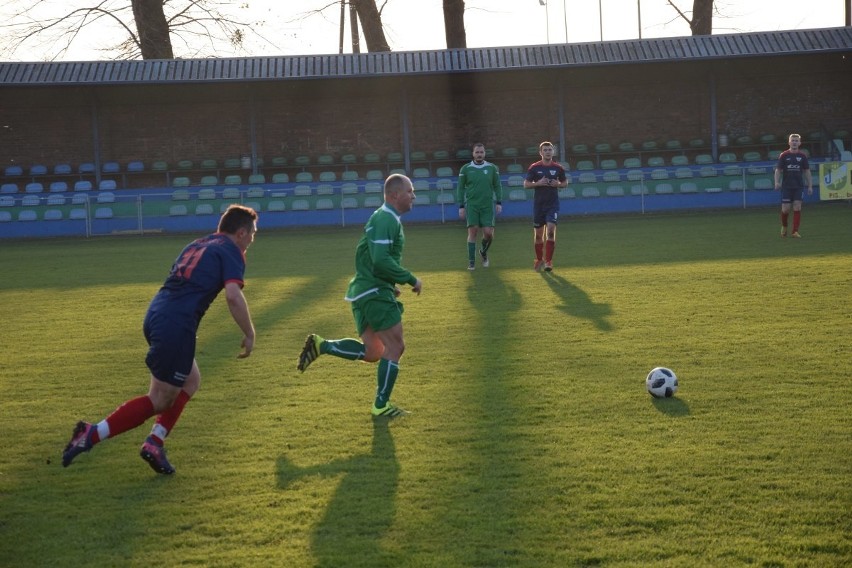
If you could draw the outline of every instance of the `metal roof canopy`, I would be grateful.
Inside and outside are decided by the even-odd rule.
[[[530,46],[357,54],[197,59],[69,62],[0,62],[0,87],[75,86],[161,84],[190,84],[320,79],[361,78],[488,72],[512,70],[540,70],[556,67],[565,68],[650,63],[701,61],[736,58],[815,54],[852,51],[852,27],[833,28],[600,42]]]

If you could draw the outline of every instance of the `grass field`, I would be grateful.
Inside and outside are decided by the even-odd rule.
[[[374,424],[368,412],[375,386],[374,366],[323,357],[302,375],[294,367],[306,332],[342,338],[354,334],[348,305],[342,301],[360,228],[263,232],[249,250],[246,292],[260,337],[251,359],[237,360],[240,335],[220,297],[200,326],[198,358],[204,380],[167,444],[177,475],[158,476],[136,455],[150,425],[103,443],[63,470],[59,456],[77,419],[97,420],[148,387],[141,326],[145,308],[189,235],[3,242],[0,248],[2,338],[0,419],[4,440],[0,460],[0,567],[212,566],[433,567],[549,566],[823,567],[852,565],[852,303],[852,210],[847,203],[808,207],[803,217],[802,240],[778,238],[776,209],[562,220],[553,274],[533,273],[531,227],[521,222],[498,224],[491,268],[467,272],[463,227],[408,225],[405,263],[425,282],[422,296],[404,293],[407,348],[393,400],[413,414],[385,425]],[[675,399],[653,400],[644,390],[644,376],[657,364],[676,370],[682,384]]]

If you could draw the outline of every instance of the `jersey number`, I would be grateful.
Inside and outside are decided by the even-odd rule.
[[[176,277],[188,280],[191,278],[192,273],[206,250],[206,247],[199,247],[191,250],[187,250],[176,263],[174,273]]]

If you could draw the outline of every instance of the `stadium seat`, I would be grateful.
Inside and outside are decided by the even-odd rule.
[[[18,214],[17,221],[37,221],[37,215],[34,210],[21,210]]]
[[[413,182],[413,187],[415,191],[427,191],[431,188],[428,180],[424,179],[414,179]]]
[[[257,174],[253,174],[249,175],[248,180],[248,185],[261,185],[266,183],[266,178],[264,174],[259,173]]]
[[[426,205],[431,205],[431,196],[425,192],[421,192],[416,195],[415,200],[415,204],[419,206]]]
[[[40,193],[44,191],[44,185],[40,182],[31,182],[26,184],[25,189],[25,193]]]
[[[216,193],[215,189],[211,188],[204,188],[199,190],[197,198],[200,200],[212,200],[216,198]]]
[[[174,205],[170,206],[169,211],[169,216],[184,216],[188,214],[187,206],[183,204]]]
[[[631,142],[623,142],[618,145],[618,150],[621,152],[631,152],[635,150],[635,145]]]
[[[274,174],[271,181],[276,184],[289,183],[289,177],[287,173],[280,172]]]
[[[329,210],[334,209],[334,204],[332,200],[328,198],[322,198],[316,200],[315,207],[316,210]]]
[[[98,194],[96,201],[98,203],[115,203],[115,194],[112,192],[106,191]]]
[[[241,185],[243,180],[241,176],[237,174],[231,174],[225,176],[224,181],[224,185],[228,185],[232,186],[237,185]],[[204,181],[205,178],[202,178],[202,185],[218,185],[218,178],[215,183],[205,184]],[[212,177],[216,178],[214,176],[206,176],[207,178]]]
[[[74,208],[69,211],[69,219],[74,220],[84,220],[88,218],[87,210],[83,208]]]
[[[687,156],[681,155],[676,155],[672,157],[671,162],[670,162],[672,166],[685,166],[689,165],[689,160]]]
[[[600,192],[598,188],[593,186],[590,186],[581,188],[581,196],[584,198],[595,198],[600,197]]]
[[[176,165],[177,169],[186,171],[187,170],[192,170],[194,167],[194,163],[190,160],[179,160]]]
[[[443,191],[438,194],[436,201],[438,203],[447,205],[455,203],[455,195],[450,191]]]
[[[113,211],[111,207],[100,207],[95,210],[94,218],[99,219],[109,219],[113,218]]]
[[[190,185],[190,181],[189,177],[183,176],[178,176],[172,179],[172,187],[187,187]]]
[[[639,196],[647,194],[647,191],[644,184],[634,184],[630,186],[630,194],[633,196]]]
[[[745,190],[745,183],[740,179],[730,180],[728,189],[731,191],[741,191]]]
[[[744,135],[736,138],[734,144],[740,146],[752,145],[754,142],[752,137],[748,135]]]
[[[364,207],[373,208],[377,208],[382,205],[382,201],[381,197],[377,196],[367,196],[364,200]]]
[[[641,181],[644,177],[644,171],[640,169],[632,169],[627,171],[626,178],[629,181]]]
[[[588,154],[588,145],[583,143],[572,144],[571,149],[572,153],[577,154]]]
[[[376,181],[372,181],[365,184],[365,193],[380,193],[383,191],[383,187],[382,183]]]
[[[641,159],[637,157],[629,157],[624,160],[623,165],[624,168],[629,168],[634,169],[642,167]]]
[[[238,188],[229,187],[222,190],[222,198],[228,200],[238,200],[240,197],[240,192]]]
[[[49,188],[49,192],[63,192],[68,191],[68,184],[64,181],[55,181],[50,183]]]
[[[75,194],[71,196],[71,202],[73,205],[88,204],[89,200],[88,194],[84,193]]]
[[[427,159],[426,152],[422,151],[412,151],[409,155],[411,162],[425,162]]]
[[[700,177],[714,177],[717,175],[717,171],[715,167],[711,165],[706,165],[708,166],[703,166],[699,169],[699,173]]]
[[[219,184],[219,178],[215,175],[208,175],[206,176],[202,176],[200,180],[200,186],[214,186]]]
[[[127,171],[130,172],[136,173],[144,171],[145,167],[142,161],[135,160],[128,162],[127,167]]]
[[[330,165],[334,164],[334,157],[329,154],[322,154],[317,157],[317,164],[322,165]]]
[[[4,171],[4,175],[8,177],[12,177],[19,176],[23,175],[23,167],[16,165],[7,166]]]
[[[196,205],[195,212],[196,215],[212,215],[214,212],[213,205],[209,203],[204,203]]]
[[[322,171],[319,175],[319,181],[328,183],[329,182],[333,182],[337,180],[337,174],[333,171]]]
[[[0,194],[14,194],[18,193],[19,189],[16,183],[3,183],[0,187]],[[53,183],[59,183],[58,181]],[[67,184],[66,187],[67,190]],[[60,182],[63,183],[65,182]]]
[[[595,165],[593,161],[589,160],[579,160],[576,165],[576,169],[579,171],[589,171],[595,169]]]
[[[514,158],[518,156],[519,152],[517,147],[506,147],[501,149],[501,156],[509,158]]]
[[[386,161],[389,163],[401,163],[404,161],[402,152],[389,152],[386,157]]]
[[[265,192],[264,188],[260,187],[251,187],[246,190],[246,198],[251,199],[259,199],[265,197]]]
[[[380,155],[377,153],[368,153],[364,155],[363,160],[366,163],[376,163],[380,162]]]
[[[65,196],[56,194],[48,196],[47,201],[47,205],[64,205],[66,201]]]
[[[166,161],[159,160],[153,162],[151,166],[151,170],[158,172],[168,171],[169,167]]]
[[[30,172],[29,172],[31,176],[35,176],[46,175],[48,171],[47,166],[39,164],[35,164],[30,167]]]
[[[606,170],[613,170],[618,168],[616,160],[612,159],[605,159],[601,161],[601,169]]]
[[[0,222],[9,222],[12,220],[12,216],[10,212],[8,211],[0,211]]]
[[[58,209],[49,209],[44,212],[43,220],[47,221],[56,220],[63,220],[63,212]]]
[[[443,178],[437,180],[436,185],[436,189],[446,191],[455,189],[455,185],[452,179]]]
[[[694,159],[695,164],[700,165],[705,165],[712,164],[713,160],[712,155],[708,154],[697,154]]]
[[[682,182],[679,187],[679,192],[683,194],[696,193],[698,192],[698,187],[696,183],[692,182]]]
[[[624,188],[620,185],[610,185],[605,189],[606,196],[611,197],[623,197],[625,194]]]
[[[189,191],[186,189],[177,189],[173,191],[171,197],[173,201],[184,201],[189,199]]]
[[[669,172],[665,169],[659,168],[651,171],[651,179],[657,180],[664,179],[669,179]]]
[[[506,173],[515,174],[521,174],[525,172],[526,168],[522,164],[516,163],[512,163],[507,165],[505,169]]]
[[[121,170],[118,162],[113,161],[109,161],[102,164],[102,173],[117,173]]]
[[[268,202],[267,211],[272,212],[281,212],[286,210],[286,206],[284,200],[272,200]]]
[[[605,182],[617,182],[621,180],[621,177],[618,171],[605,171],[602,176],[602,180]]]
[[[357,158],[355,154],[345,154],[341,156],[341,163],[346,164],[353,164],[357,163]]]
[[[357,198],[351,197],[346,197],[341,200],[341,208],[348,209],[356,208],[359,206]]]
[[[608,153],[612,151],[611,144],[607,143],[603,142],[605,143],[599,143],[595,144],[594,148],[595,152],[600,153]]]
[[[575,198],[576,196],[574,189],[569,187],[567,187],[558,189],[558,197],[561,199],[566,199]]]
[[[671,140],[667,140],[665,143],[665,148],[668,150],[677,150],[682,148],[681,142],[679,140],[673,139]]]
[[[442,166],[436,169],[436,177],[451,177],[455,176],[455,172],[453,168],[449,166]]]
[[[688,144],[692,148],[702,148],[706,147],[706,144],[704,139],[700,138],[694,138],[696,139],[691,139]]]
[[[353,170],[347,170],[341,173],[341,181],[357,181],[359,178],[357,171]]]
[[[598,180],[595,174],[591,172],[584,172],[580,174],[578,179],[579,183],[594,183]]]
[[[252,209],[257,212],[261,212],[262,210],[262,206],[260,202],[256,201],[247,201],[243,203],[243,205]]]
[[[683,179],[688,178],[692,178],[694,174],[691,168],[685,167],[680,167],[675,170],[675,178]]]
[[[656,141],[650,140],[648,141],[644,141],[641,145],[641,149],[644,151],[649,151],[658,149],[658,145]]]
[[[40,198],[35,195],[27,195],[22,198],[21,205],[27,207],[40,205]]]
[[[526,201],[528,198],[527,192],[523,189],[514,189],[509,192],[509,201]]]
[[[7,195],[2,195],[4,196],[0,196],[0,207],[12,207],[15,205],[15,201],[14,197]]]
[[[93,189],[92,183],[87,180],[79,180],[74,183],[74,191],[89,191]]]
[[[242,159],[238,157],[230,157],[223,160],[223,169],[230,170],[241,169],[242,165]],[[250,157],[246,156],[248,157],[250,161]]]
[[[665,166],[665,159],[659,156],[653,156],[648,158],[647,163],[647,167],[657,168]]]
[[[373,169],[367,171],[365,178],[368,180],[384,180],[384,173],[380,170]]]
[[[99,182],[98,189],[104,191],[113,191],[117,189],[117,185],[115,180],[109,179],[103,179]]]
[[[449,152],[445,150],[439,150],[434,152],[433,151],[432,158],[434,160],[440,161],[442,160],[446,160],[450,159]]]
[[[276,168],[286,167],[288,164],[288,159],[283,156],[274,156],[269,160],[271,167]]]
[[[743,154],[743,161],[752,162],[761,161],[762,157],[760,153],[756,151],[750,151]]]
[[[421,167],[413,168],[412,177],[415,178],[427,178],[431,176],[431,174],[428,168]]]
[[[654,189],[654,194],[671,194],[674,192],[673,187],[670,183],[661,183],[656,185]]]
[[[467,148],[463,148],[456,151],[455,155],[456,159],[463,160],[471,160],[471,149]]]
[[[358,194],[358,185],[353,182],[346,182],[341,185],[341,194]]]
[[[313,173],[309,172],[302,171],[297,173],[294,180],[298,183],[309,183],[313,182]]]
[[[754,181],[754,190],[772,190],[774,187],[774,181],[767,178],[759,178]]]
[[[737,161],[737,157],[735,153],[731,152],[724,152],[719,155],[719,163],[732,163]]]
[[[213,170],[218,168],[218,162],[214,159],[209,158],[207,159],[202,159],[200,163],[200,169],[205,170]],[[180,161],[179,164],[179,169],[185,169],[180,167]]]
[[[742,174],[742,170],[739,166],[735,165],[728,165],[723,168],[723,175],[728,176],[739,176]]]
[[[334,189],[333,185],[326,183],[321,183],[316,186],[316,195],[330,195],[334,194]]]
[[[71,165],[66,163],[63,163],[54,165],[54,175],[71,175],[72,171]]]
[[[510,175],[507,179],[507,186],[512,187],[518,187],[518,186],[522,187],[524,183],[524,176],[518,175]]]
[[[294,195],[301,196],[310,196],[313,192],[311,186],[306,184],[301,184],[294,187]]]

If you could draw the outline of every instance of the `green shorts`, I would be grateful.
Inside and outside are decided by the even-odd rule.
[[[402,303],[396,300],[392,290],[384,289],[352,302],[352,311],[358,335],[362,335],[368,326],[374,331],[380,331],[388,329],[401,322],[404,309]]]
[[[475,226],[482,227],[495,227],[495,216],[494,207],[492,206],[487,208],[470,208],[466,210],[466,223],[467,227],[471,227]]]

